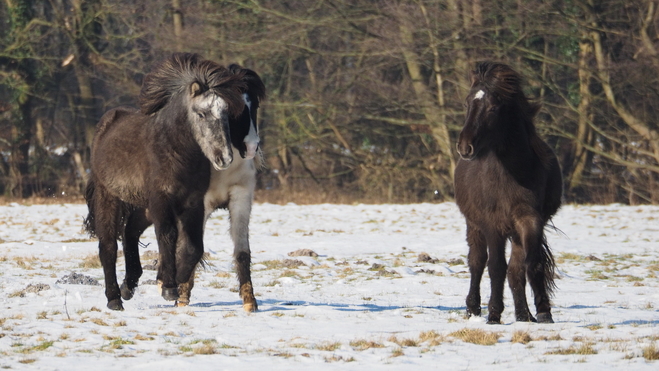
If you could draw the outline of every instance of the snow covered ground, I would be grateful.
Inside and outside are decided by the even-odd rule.
[[[102,270],[96,259],[97,245],[80,229],[87,207],[76,204],[23,206],[16,204],[0,206],[0,365],[1,369],[76,370],[134,370],[211,369],[215,370],[366,369],[413,369],[488,370],[513,369],[598,371],[606,369],[657,370],[659,364],[659,333],[659,206],[564,206],[553,221],[563,233],[550,232],[548,238],[557,260],[560,277],[552,311],[556,324],[514,323],[511,296],[507,287],[503,325],[485,325],[484,320],[464,319],[468,280],[464,221],[454,203],[403,205],[254,205],[251,227],[253,281],[260,311],[251,315],[243,312],[231,263],[232,245],[228,236],[228,215],[217,211],[207,225],[205,241],[210,267],[198,273],[190,307],[176,308],[161,298],[149,280],[155,279],[155,271],[146,269],[134,299],[124,302],[125,312],[106,310]],[[157,250],[152,228],[145,232],[142,265],[151,264]],[[100,281],[101,286],[61,283],[72,271]],[[318,257],[292,257],[287,254],[300,249],[312,249]],[[482,287],[484,309],[489,298],[489,279],[486,273]],[[124,266],[122,257],[118,263],[118,274],[123,280]],[[419,261],[419,254],[426,253],[433,261]]]

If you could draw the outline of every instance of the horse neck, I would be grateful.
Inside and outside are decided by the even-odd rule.
[[[151,123],[150,128],[156,147],[156,151],[166,151],[170,152],[179,159],[179,162],[195,161],[205,157],[199,145],[196,141],[193,133],[188,121],[187,111],[184,107],[169,103],[154,115],[154,122]]]
[[[504,126],[495,137],[496,144],[494,145],[495,151],[499,158],[503,160],[511,160],[515,162],[529,162],[538,156],[534,148],[537,137],[531,119],[520,114],[518,109],[508,109],[506,114],[502,121]]]

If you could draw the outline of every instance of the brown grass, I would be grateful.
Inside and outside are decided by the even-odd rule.
[[[391,356],[392,358],[396,357],[403,356],[405,355],[402,348],[397,348],[392,351]]]
[[[101,326],[109,326],[106,322],[99,318],[94,318],[90,319],[90,321],[95,324]]]
[[[440,344],[445,341],[445,337],[444,336],[439,334],[433,330],[429,331],[423,332],[421,332],[419,336],[420,343],[421,342],[427,342],[429,346],[436,346]]]
[[[451,336],[459,339],[465,342],[471,343],[479,345],[493,345],[497,343],[500,336],[500,333],[491,332],[479,329],[472,329],[467,328],[448,334]]]
[[[340,348],[342,343],[338,342],[325,342],[327,343],[322,343],[316,346],[315,348],[322,351],[334,351]]]
[[[354,348],[358,351],[362,351],[373,348],[382,348],[385,346],[382,344],[374,341],[363,339],[359,339],[349,342],[350,346]]]
[[[579,346],[571,346],[568,348],[558,348],[554,350],[544,353],[547,355],[590,355],[597,354],[597,351],[593,347],[593,343],[583,343]]]
[[[79,264],[79,268],[95,269],[100,268],[102,267],[98,254],[90,254],[82,259],[82,260]]]
[[[659,360],[659,350],[655,344],[656,343],[653,343],[648,346],[644,348],[643,349],[643,357],[648,361],[652,361]]]
[[[529,333],[525,331],[515,331],[512,335],[511,342],[513,343],[517,343],[526,344],[533,340],[532,339]]]

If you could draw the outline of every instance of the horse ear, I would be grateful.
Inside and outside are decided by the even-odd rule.
[[[477,75],[476,71],[472,71],[469,76],[470,80],[470,88],[473,88],[475,84],[477,79]]]
[[[190,93],[192,97],[194,97],[198,95],[202,92],[202,88],[200,84],[197,82],[193,82],[190,87]]]

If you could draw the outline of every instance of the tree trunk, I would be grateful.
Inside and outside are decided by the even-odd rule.
[[[449,165],[448,169],[452,178],[455,166],[455,162],[452,155],[452,148],[450,136],[448,128],[445,122],[445,116],[443,116],[437,106],[433,101],[430,90],[423,81],[421,70],[417,55],[409,49],[413,44],[413,38],[412,31],[404,23],[400,23],[399,28],[401,40],[403,45],[402,52],[407,71],[412,81],[412,86],[426,121],[430,127],[432,134]]]
[[[576,137],[574,143],[574,149],[572,158],[571,171],[569,182],[569,189],[572,190],[581,184],[584,173],[589,165],[593,155],[587,150],[584,144],[591,146],[593,137],[590,125],[593,119],[590,106],[592,101],[589,87],[591,78],[588,62],[592,56],[592,44],[586,38],[586,34],[580,43],[580,47],[578,67],[580,101],[577,109],[578,119]]]
[[[183,16],[181,6],[181,0],[172,0],[172,5],[173,29],[176,42],[176,51],[179,52],[183,51],[182,32],[183,34]]]

